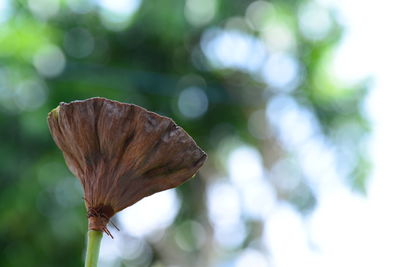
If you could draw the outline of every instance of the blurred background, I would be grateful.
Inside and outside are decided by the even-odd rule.
[[[208,161],[196,177],[177,189],[165,191],[144,199],[112,218],[121,231],[109,227],[116,238],[103,237],[99,266],[181,267],[192,266],[242,267],[341,266],[400,266],[398,251],[400,244],[400,217],[396,203],[400,203],[397,155],[400,131],[396,126],[400,109],[398,102],[398,69],[400,40],[397,27],[400,22],[395,1],[383,0],[378,4],[372,1],[293,0],[18,0],[0,0],[0,266],[83,266],[87,222],[80,184],[68,170],[48,131],[46,118],[48,112],[62,102],[98,96],[136,104],[172,118],[190,134],[209,155]]]

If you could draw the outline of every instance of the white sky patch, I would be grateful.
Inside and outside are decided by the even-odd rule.
[[[244,186],[249,183],[257,182],[263,179],[264,172],[262,162],[262,158],[259,152],[255,149],[251,147],[245,146],[241,146],[233,151],[229,156],[228,161],[228,170],[231,178],[235,185],[240,186]]]
[[[97,4],[102,8],[100,14],[103,25],[107,28],[111,30],[118,31],[125,29],[129,25],[131,18],[136,11],[140,8],[142,1],[140,0],[97,0]]]
[[[117,242],[109,237],[106,236],[102,238],[102,239],[99,256],[99,259],[101,266],[111,266],[116,263],[117,259],[121,256],[121,253],[119,249],[118,250]]]
[[[348,40],[352,52],[349,52],[346,66],[352,69],[347,73],[349,78],[353,73],[358,77],[354,70],[363,70],[365,74],[372,74],[375,80],[367,101],[367,111],[372,119],[373,133],[371,140],[371,155],[374,166],[370,184],[368,189],[369,195],[366,201],[368,215],[362,214],[353,215],[354,219],[368,225],[365,230],[366,242],[361,237],[356,244],[362,247],[369,243],[372,248],[369,254],[367,250],[364,256],[377,264],[369,266],[400,266],[400,259],[396,253],[396,248],[400,247],[400,211],[399,207],[400,197],[398,191],[400,187],[398,155],[400,148],[400,129],[397,125],[400,108],[397,100],[400,99],[398,67],[400,60],[400,36],[397,31],[400,20],[398,13],[400,3],[396,1],[385,0],[379,2],[379,11],[376,1],[356,1],[341,1],[337,4],[343,15],[344,20],[348,23],[349,29],[343,45],[345,48]]]
[[[141,2],[141,0],[97,0],[99,6],[109,11],[122,16],[126,16],[131,14],[137,10],[140,6]]]
[[[395,34],[396,30],[394,26],[396,22],[390,20],[397,19],[393,13],[399,6],[395,1],[385,0],[379,2],[379,12],[377,12],[377,2],[369,0],[365,1],[356,0],[352,1],[342,1],[324,0],[326,4],[334,7],[340,11],[339,15],[346,28],[344,34],[344,38],[334,55],[333,74],[338,78],[343,81],[351,84],[357,82],[371,74],[377,77],[376,73],[383,65],[378,66],[380,60],[384,60],[382,53],[392,53],[397,51],[393,49],[393,40],[400,37]],[[388,61],[395,62],[391,58],[387,58]],[[386,49],[391,45],[392,49]],[[394,11],[389,9],[394,7]],[[362,10],[359,9],[362,4]],[[374,20],[370,19],[374,16]],[[392,65],[392,62],[387,65]],[[388,42],[382,41],[387,40]]]
[[[99,266],[104,267],[113,267],[119,264],[121,259],[128,260],[135,260],[136,265],[144,266],[148,266],[149,261],[151,261],[152,253],[151,249],[145,240],[141,239],[134,238],[122,235],[118,235],[113,239],[110,237],[104,235],[101,244],[99,256]]]
[[[157,230],[163,229],[169,226],[175,218],[179,209],[180,202],[174,188],[154,194],[141,200],[134,205],[122,211],[118,214],[118,218],[121,225],[121,229],[133,236],[142,237],[150,234]]]
[[[265,176],[262,159],[260,154],[256,149],[245,146],[241,146],[233,151],[228,158],[228,167],[229,175],[240,196],[243,213],[249,217],[255,219],[261,219],[265,218],[275,204],[275,192]]]
[[[264,254],[254,249],[245,249],[239,256],[236,261],[234,265],[234,267],[248,267],[252,266],[263,267],[267,267],[271,266],[267,260]]]
[[[266,220],[263,239],[271,254],[272,267],[284,267],[301,266],[314,267],[327,266],[323,264],[319,266],[319,258],[315,252],[311,251],[308,242],[308,238],[306,232],[306,228],[304,223],[296,210],[287,204],[281,204],[276,206],[276,209],[272,215]]]
[[[312,241],[316,249],[328,265],[324,264],[324,266],[386,266],[391,266],[384,264],[380,258],[383,255],[375,254],[380,251],[379,246],[386,246],[382,243],[378,243],[380,233],[379,232],[378,219],[371,209],[370,204],[364,197],[355,195],[343,187],[320,196],[319,203],[320,203],[310,221],[310,233]]]
[[[215,238],[219,245],[223,246],[225,248],[237,248],[243,241],[246,235],[245,227],[241,218],[241,205],[239,192],[232,184],[226,181],[220,181],[213,184],[209,185],[207,193],[207,205],[209,218],[213,226]]]
[[[226,182],[219,182],[209,186],[207,194],[207,199],[210,219],[214,225],[226,226],[240,221],[241,212],[240,211],[240,201],[239,196],[237,191],[230,183]]]

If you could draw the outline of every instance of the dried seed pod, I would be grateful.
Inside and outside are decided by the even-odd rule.
[[[106,226],[110,218],[117,212],[135,203],[141,199],[157,192],[176,187],[192,177],[203,164],[207,157],[190,136],[170,119],[147,110],[138,106],[96,97],[81,101],[74,101],[70,103],[62,103],[48,115],[48,123],[54,141],[63,152],[66,163],[73,174],[80,180],[84,190],[84,197],[89,219],[89,229],[103,231],[110,234]]]

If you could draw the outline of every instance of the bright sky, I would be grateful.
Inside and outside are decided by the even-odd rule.
[[[397,1],[384,0],[378,2],[369,0],[335,1],[319,1],[337,8],[341,15],[346,28],[346,34],[337,54],[335,70],[339,78],[346,82],[355,82],[371,74],[375,80],[365,105],[367,113],[372,121],[373,133],[370,142],[370,150],[374,168],[368,188],[368,196],[364,198],[350,192],[343,185],[337,186],[332,190],[325,190],[320,196],[318,207],[308,221],[301,221],[296,212],[286,206],[279,207],[271,217],[267,228],[271,234],[268,239],[271,245],[273,260],[272,266],[280,267],[301,266],[361,266],[365,267],[380,266],[390,267],[400,266],[400,259],[398,252],[400,245],[400,210],[398,206],[400,202],[400,184],[397,154],[400,148],[400,128],[396,125],[400,108],[398,103],[399,89],[400,36],[398,30],[400,19],[398,12],[400,5]],[[308,237],[304,233],[304,229],[308,230]],[[310,238],[312,244],[307,243]],[[287,238],[282,240],[283,235]]]
[[[398,1],[383,0],[378,2],[369,0],[365,1],[358,0],[348,1],[336,1],[336,5],[342,13],[348,29],[348,33],[342,45],[344,52],[346,49],[347,62],[341,66],[346,68],[347,77],[359,77],[365,74],[372,74],[375,80],[366,104],[366,109],[372,121],[373,133],[371,140],[371,156],[374,168],[368,190],[368,197],[364,200],[351,195],[345,196],[338,202],[342,204],[344,214],[348,213],[349,227],[347,231],[342,232],[344,244],[353,243],[354,247],[350,247],[355,253],[350,253],[346,258],[351,259],[340,266],[400,266],[400,259],[397,254],[400,243],[400,210],[398,206],[400,202],[400,195],[397,191],[400,185],[397,155],[400,148],[400,128],[396,124],[400,110],[397,100],[400,95],[398,89],[400,85],[398,70],[398,65],[400,61],[400,37],[398,30],[400,19],[398,12],[400,5]]]
[[[367,113],[372,121],[373,133],[370,142],[370,150],[374,168],[368,190],[367,199],[349,192],[343,184],[320,195],[319,205],[309,220],[305,222],[298,219],[298,214],[286,206],[279,207],[271,217],[268,230],[273,234],[269,237],[274,259],[272,266],[280,267],[299,266],[361,266],[365,267],[380,266],[390,267],[400,266],[400,259],[398,252],[400,245],[400,211],[398,206],[400,195],[397,191],[400,187],[398,160],[397,154],[400,148],[400,128],[396,125],[400,111],[400,106],[397,102],[399,94],[399,82],[398,65],[400,61],[400,37],[398,30],[400,19],[398,12],[400,5],[397,1],[384,0],[378,2],[369,0],[335,1],[321,1],[323,3],[337,8],[343,19],[347,32],[338,52],[336,62],[337,75],[346,82],[353,82],[372,74],[375,80],[365,105]],[[309,237],[303,235],[304,228],[308,230]],[[313,250],[306,241],[311,238]],[[282,241],[282,236],[287,236],[286,240]]]

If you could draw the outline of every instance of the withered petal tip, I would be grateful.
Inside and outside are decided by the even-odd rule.
[[[52,114],[55,118],[56,119],[58,119],[59,112],[60,108],[60,106],[57,106],[57,107],[51,110],[48,114],[48,117],[49,119]]]

